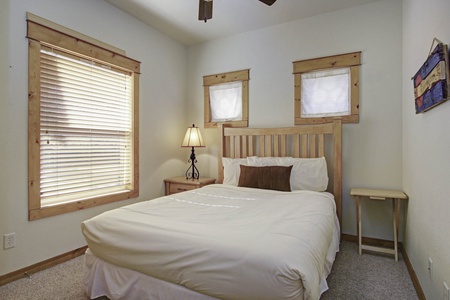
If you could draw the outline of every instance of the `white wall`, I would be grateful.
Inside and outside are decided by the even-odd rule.
[[[403,186],[409,197],[407,213],[407,224],[405,240],[405,246],[427,299],[443,299],[443,281],[450,285],[450,158],[450,102],[444,103],[423,114],[415,115],[413,85],[410,79],[423,64],[429,53],[433,38],[437,38],[446,44],[450,44],[450,0],[403,0],[403,6],[403,109]],[[434,261],[434,272],[431,278],[427,269],[429,256]]]
[[[77,0],[1,0],[0,5],[0,188],[0,236],[6,233],[16,232],[17,246],[12,249],[4,250],[0,245],[0,276],[8,273],[80,247],[86,245],[80,230],[80,222],[104,211],[140,200],[150,199],[163,194],[163,178],[182,174],[187,164],[180,144],[187,126],[185,121],[186,69],[186,48],[173,40],[103,1]],[[142,62],[140,82],[140,198],[102,206],[30,222],[27,218],[27,64],[26,14],[27,11],[125,50],[129,56]]]
[[[197,124],[203,124],[203,99],[202,76],[250,68],[249,96],[249,122],[251,127],[294,126],[294,92],[293,61],[358,51],[362,51],[362,61],[360,83],[360,122],[356,124],[344,124],[343,133],[343,233],[356,234],[354,201],[349,196],[351,187],[366,187],[396,189],[401,188],[402,178],[401,142],[402,138],[401,106],[402,62],[402,0],[385,0],[303,20],[296,21],[264,29],[232,36],[193,46],[188,48],[188,93],[189,109],[188,120]],[[393,239],[390,203],[369,203],[363,209],[363,217],[368,219],[363,228],[364,236],[386,239]],[[217,174],[217,131],[213,129],[204,129],[204,135],[206,146],[198,157],[200,170],[207,170],[210,176]]]

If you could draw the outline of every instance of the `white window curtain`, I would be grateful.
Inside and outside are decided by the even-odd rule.
[[[332,69],[303,73],[301,76],[301,105],[301,117],[317,117],[338,116],[351,115],[350,78],[350,68],[341,68],[339,69]]]
[[[131,76],[126,72],[60,52],[55,52],[51,49],[41,51],[40,144],[41,165],[40,170],[40,190],[42,207],[96,196],[109,194],[130,189],[133,177],[132,120],[132,101]]]
[[[214,122],[235,121],[242,120],[242,81],[238,81],[234,82],[226,83],[215,85],[209,87],[210,98],[211,114],[211,121]]]

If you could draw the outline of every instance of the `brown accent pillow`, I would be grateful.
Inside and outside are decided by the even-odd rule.
[[[291,191],[290,182],[290,177],[292,166],[252,166],[240,165],[240,175],[239,179],[238,186],[243,187],[247,187],[265,189],[284,191]]]

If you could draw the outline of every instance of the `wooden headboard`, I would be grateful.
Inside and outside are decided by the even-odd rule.
[[[271,157],[282,157],[289,156],[299,158],[313,158],[325,156],[328,164],[332,163],[332,174],[328,190],[334,195],[336,204],[337,214],[341,226],[342,224],[342,124],[341,119],[337,118],[330,123],[280,128],[236,128],[230,127],[225,124],[219,124],[220,140],[221,145],[219,150],[218,165],[218,182],[223,183],[223,172],[222,157],[237,158],[244,158],[250,156]],[[326,152],[327,149],[331,149],[332,154],[327,157]],[[325,144],[330,142],[333,143],[331,147]]]

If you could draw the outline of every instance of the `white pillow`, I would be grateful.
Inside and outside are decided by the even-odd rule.
[[[324,157],[318,158],[303,158],[281,157],[247,157],[247,164],[250,166],[266,166],[273,165],[288,166],[292,165],[293,166],[290,179],[291,190],[308,190],[321,192],[326,190],[328,185],[328,178],[326,161]]]
[[[247,158],[237,158],[233,159],[233,158],[222,157],[222,162],[224,170],[224,177],[223,184],[231,185],[236,186],[238,185],[240,174],[240,165],[247,165]]]

